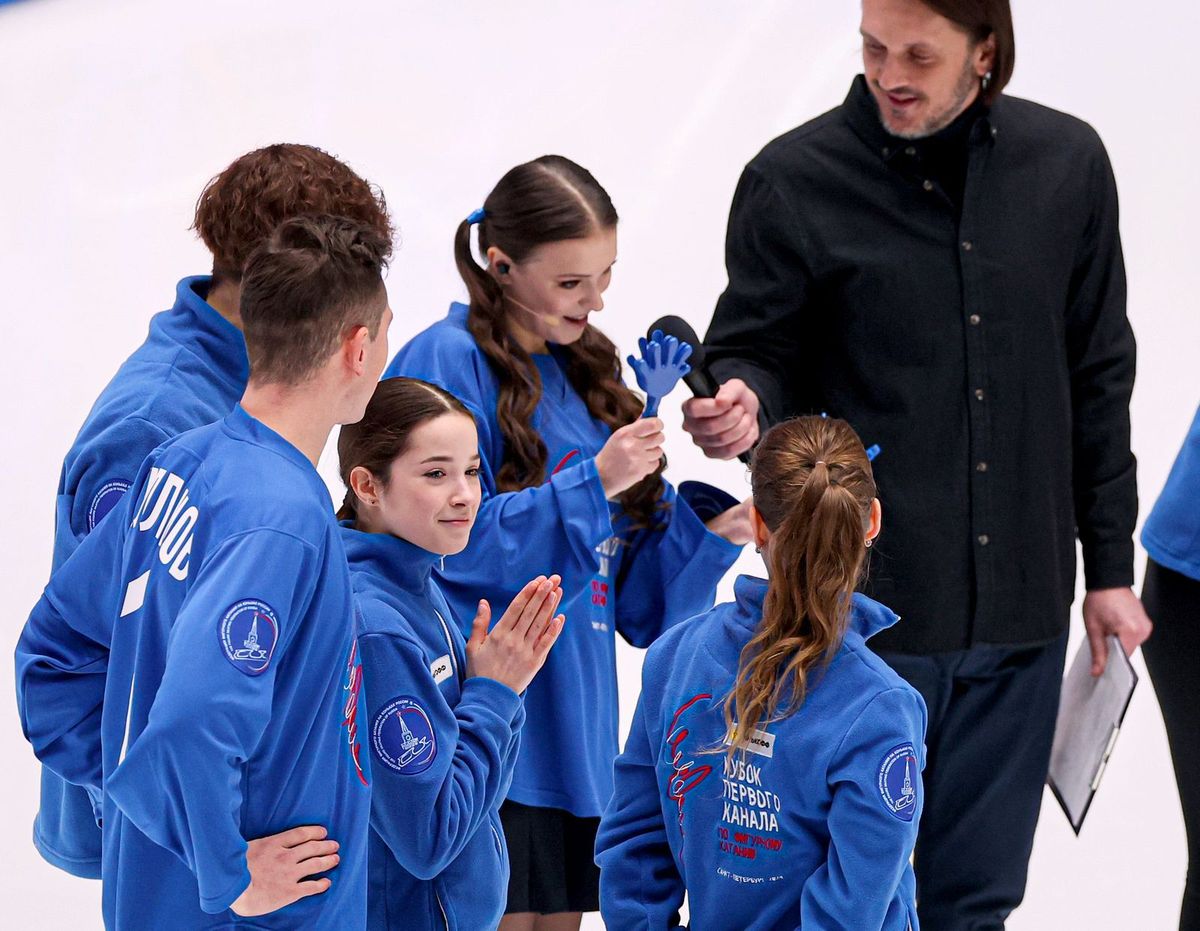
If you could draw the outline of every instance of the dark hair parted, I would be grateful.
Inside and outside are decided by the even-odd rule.
[[[921,0],[931,9],[953,22],[967,33],[972,42],[977,44],[994,35],[995,51],[991,72],[992,76],[983,95],[985,103],[992,104],[1009,82],[1013,74],[1015,63],[1015,41],[1011,8],[1009,0]]]
[[[406,450],[413,431],[422,424],[448,413],[460,414],[475,422],[466,407],[455,396],[436,386],[420,380],[404,377],[394,377],[380,382],[367,406],[363,417],[359,422],[342,426],[337,443],[340,476],[347,490],[344,501],[337,514],[338,520],[357,520],[357,498],[350,484],[350,473],[357,467],[365,467],[381,485],[387,486],[391,463]]]
[[[606,191],[587,170],[563,156],[546,155],[508,170],[484,201],[484,218],[479,224],[479,250],[484,254],[494,244],[516,262],[522,262],[541,245],[584,237],[615,227],[619,217]],[[529,354],[508,331],[503,290],[491,274],[476,261],[471,248],[471,224],[464,220],[458,227],[455,240],[455,261],[469,292],[468,327],[499,381],[497,415],[506,450],[495,478],[498,491],[512,491],[544,483],[548,450],[530,421],[543,393],[540,376]],[[560,348],[566,357],[566,376],[592,415],[614,430],[635,421],[642,414],[643,403],[621,380],[621,364],[615,345],[590,323],[578,341]],[[620,495],[619,501],[636,526],[653,526],[662,493],[661,468]]]
[[[812,668],[833,658],[842,641],[848,622],[852,595],[862,572],[866,551],[864,539],[876,490],[870,463],[857,435],[845,421],[807,415],[778,424],[767,432],[754,452],[751,467],[754,505],[771,531],[769,551],[770,580],[762,618],[752,638],[741,651],[735,684],[724,705],[726,724],[733,736],[729,752],[744,748],[757,725],[792,713],[803,703]]]
[[[376,337],[386,305],[382,276],[391,242],[373,227],[345,217],[316,216],[287,219],[247,260],[241,289],[240,310],[249,359],[251,379],[261,384],[276,383],[291,385],[303,382],[321,367],[349,328],[365,325],[372,339]]]
[[[193,227],[213,255],[214,285],[222,281],[240,282],[247,257],[285,220],[300,215],[342,215],[372,228],[390,244],[394,235],[382,191],[359,176],[345,164],[319,148],[297,144],[274,144],[243,155],[208,182],[197,202]]]

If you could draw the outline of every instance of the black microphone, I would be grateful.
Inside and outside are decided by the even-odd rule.
[[[691,325],[681,317],[670,315],[659,318],[649,326],[646,339],[650,339],[655,331],[661,331],[664,336],[673,336],[681,342],[685,342],[692,347],[692,353],[687,360],[692,369],[683,379],[696,397],[711,398],[717,394],[720,386],[706,366],[704,347]],[[748,466],[750,462],[750,451],[746,451],[736,457]]]
[[[648,340],[656,330],[662,332],[664,336],[672,336],[692,347],[692,352],[688,360],[691,370],[683,379],[696,397],[714,398],[720,386],[707,369],[705,362],[705,352],[704,347],[691,325],[677,315],[663,316],[651,324],[647,332]]]

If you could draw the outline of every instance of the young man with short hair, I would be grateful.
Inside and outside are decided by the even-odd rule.
[[[52,573],[58,570],[80,543],[116,505],[133,480],[142,461],[157,445],[180,433],[217,420],[229,413],[246,387],[248,367],[238,308],[242,268],[248,255],[285,219],[304,214],[334,214],[361,221],[391,242],[392,231],[383,194],[336,158],[312,146],[278,143],[241,156],[208,183],[197,203],[194,227],[212,254],[212,275],[188,277],[179,282],[174,306],[152,318],[147,339],[124,363],[96,401],[64,460],[58,491]],[[91,803],[85,793],[43,767],[40,810],[34,825],[34,843],[47,861],[75,875],[90,878],[100,877],[101,838]]]
[[[222,420],[183,434],[155,449],[114,511],[54,576],[26,625],[17,649],[18,696],[23,726],[40,759],[63,777],[103,798],[105,925],[117,930],[210,927],[216,915],[257,916],[255,927],[343,929],[364,926],[369,795],[356,733],[358,674],[349,574],[329,495],[314,466],[334,425],[359,420],[387,360],[387,329],[391,319],[381,275],[390,242],[371,227],[342,218],[319,217],[288,220],[247,262],[241,304],[251,375],[240,404]]]

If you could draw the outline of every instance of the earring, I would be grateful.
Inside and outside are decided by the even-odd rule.
[[[870,549],[873,545],[874,540],[873,539],[869,539],[865,541],[865,547]]]
[[[992,73],[990,70],[981,78],[981,90],[986,92],[990,83],[992,79]]]
[[[760,555],[762,551],[760,547],[756,545],[755,548],[755,553]]]

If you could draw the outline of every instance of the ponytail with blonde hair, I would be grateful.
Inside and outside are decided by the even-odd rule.
[[[731,755],[746,746],[759,724],[793,714],[803,703],[813,670],[831,660],[841,644],[848,624],[852,596],[864,567],[866,552],[865,536],[876,491],[871,466],[860,439],[844,420],[807,416],[786,421],[769,430],[754,452],[751,469],[754,505],[771,531],[769,554],[769,586],[760,623],[740,655],[735,685],[723,703]]]

